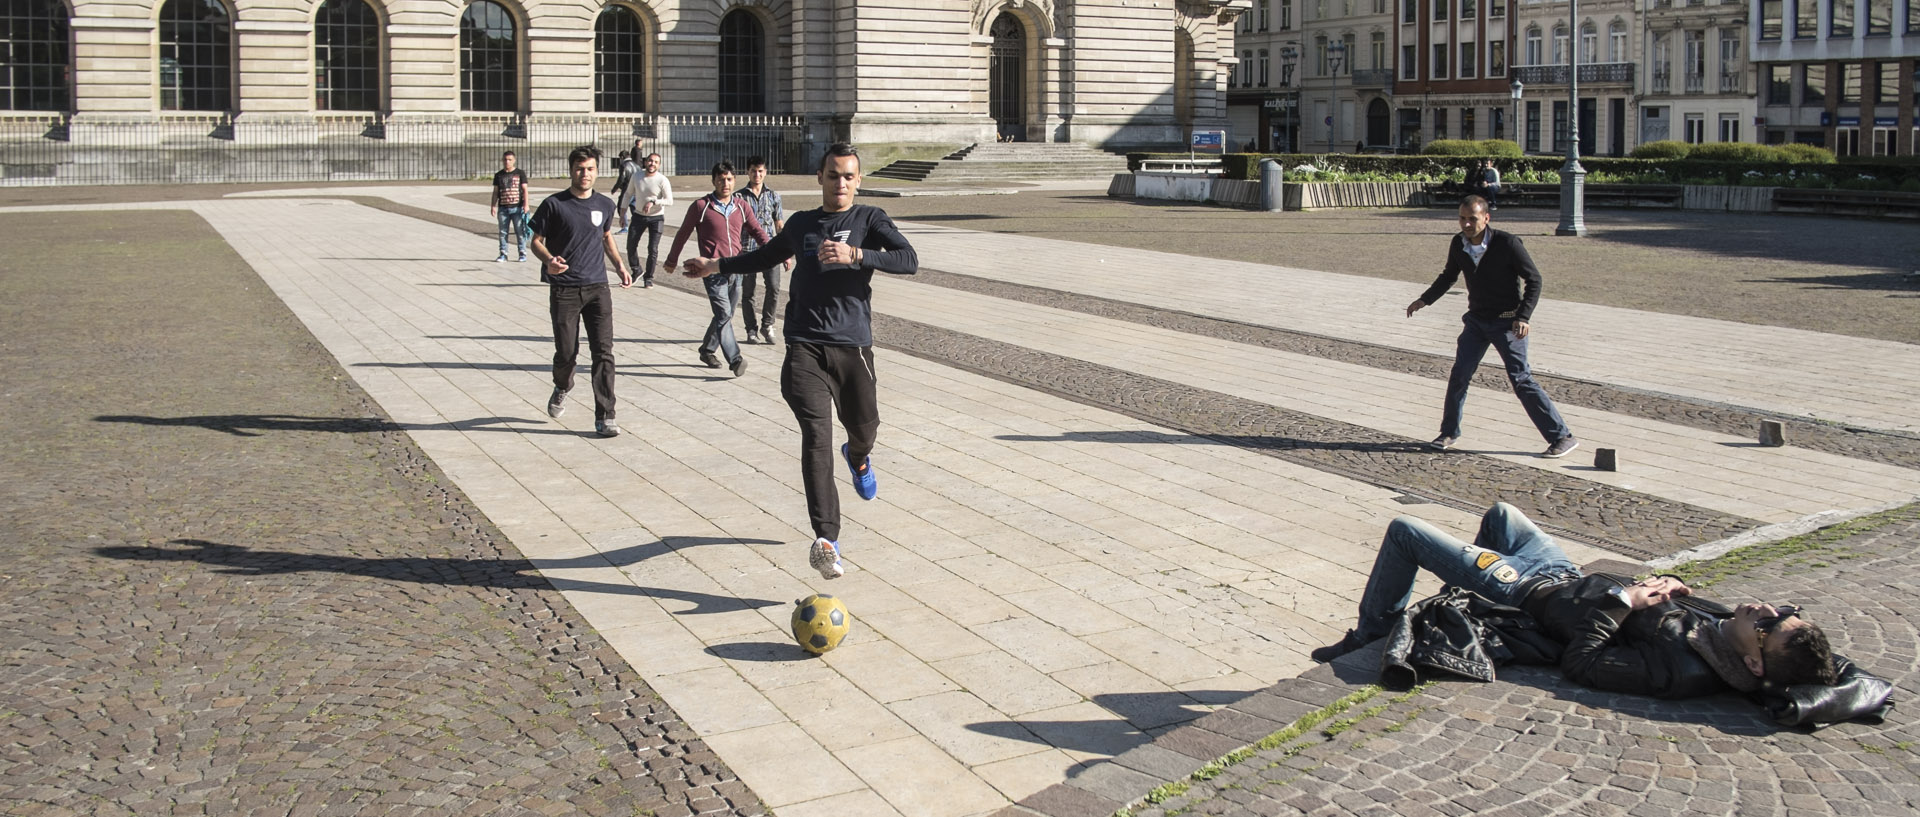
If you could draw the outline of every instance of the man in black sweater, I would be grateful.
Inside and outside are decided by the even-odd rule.
[[[852,146],[840,142],[829,147],[818,171],[823,206],[792,215],[778,234],[758,250],[723,259],[693,258],[684,263],[686,277],[757,272],[796,258],[783,328],[788,347],[781,374],[781,391],[801,427],[803,482],[815,539],[809,553],[809,564],[828,580],[845,574],[839,558],[840,509],[832,462],[832,420],[836,410],[849,441],[840,448],[860,498],[870,501],[877,493],[877,482],[869,459],[879,426],[872,345],[870,298],[873,271],[910,275],[917,271],[917,253],[882,210],[852,203],[861,179],[860,159]]]
[[[1585,575],[1551,539],[1514,506],[1499,502],[1486,512],[1472,544],[1462,542],[1421,519],[1403,516],[1390,522],[1360,602],[1357,626],[1339,643],[1314,650],[1310,657],[1325,663],[1387,634],[1399,612],[1409,603],[1418,570],[1427,569],[1446,583],[1529,613],[1549,636],[1566,645],[1558,663],[1568,680],[1591,688],[1666,698],[1685,698],[1728,690],[1757,691],[1765,680],[1782,685],[1837,682],[1837,669],[1823,630],[1800,616],[1798,608],[1746,603],[1730,609],[1709,600],[1687,605],[1674,600],[1693,595],[1690,588],[1674,576],[1658,576],[1639,581],[1606,574]]]
[[[1578,442],[1539,383],[1532,378],[1526,355],[1531,317],[1539,298],[1542,278],[1518,236],[1488,227],[1491,219],[1488,200],[1476,195],[1467,197],[1458,208],[1461,233],[1451,241],[1445,267],[1433,284],[1406,308],[1407,317],[1442,298],[1460,275],[1465,274],[1469,300],[1446,393],[1440,435],[1430,444],[1437,450],[1451,450],[1461,438],[1461,420],[1469,384],[1489,345],[1499,353],[1515,393],[1531,419],[1550,447],[1541,455],[1548,458],[1563,457],[1578,447]]]

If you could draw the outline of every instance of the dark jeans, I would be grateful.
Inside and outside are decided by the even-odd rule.
[[[614,379],[615,371],[611,292],[608,283],[582,287],[550,286],[550,306],[555,344],[553,363],[553,380],[555,387],[563,392],[569,392],[573,386],[578,350],[580,325],[585,324],[591,356],[591,378],[596,407],[596,420],[615,419]]]
[[[1482,319],[1468,314],[1463,316],[1464,329],[1457,341],[1456,357],[1447,387],[1441,430],[1442,435],[1457,437],[1461,435],[1461,419],[1468,389],[1474,374],[1489,346],[1493,347],[1501,358],[1514,391],[1537,429],[1550,444],[1572,435],[1545,390],[1532,378],[1526,356],[1529,342],[1524,338],[1514,338],[1512,332],[1513,318]]]
[[[747,332],[751,334],[764,327],[769,332],[774,325],[774,316],[780,291],[784,267],[776,266],[763,272],[743,275],[743,286],[741,298],[741,312]],[[758,315],[754,306],[759,282],[765,281],[765,292]]]
[[[801,433],[803,483],[814,536],[837,542],[840,534],[840,508],[834,472],[845,465],[833,445],[832,420],[836,411],[848,438],[849,456],[854,462],[864,461],[873,449],[879,423],[872,347],[832,346],[801,342],[789,342],[781,376],[781,392],[797,420]]]
[[[646,216],[634,215],[630,223],[627,241],[627,252],[629,265],[638,281],[652,281],[654,277],[654,269],[658,259],[658,251],[662,230],[664,216]],[[645,265],[641,266],[637,253],[638,242],[643,231],[648,237],[648,247]]]
[[[732,313],[740,294],[740,276],[736,274],[714,274],[703,279],[713,317],[698,350],[704,355],[718,349],[729,364],[739,361],[741,353],[731,325]]]

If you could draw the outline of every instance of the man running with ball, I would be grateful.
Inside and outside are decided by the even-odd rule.
[[[809,551],[809,564],[828,580],[845,575],[839,557],[840,507],[833,476],[832,419],[836,412],[849,440],[839,448],[858,494],[869,501],[877,494],[877,483],[869,458],[879,426],[872,345],[870,298],[873,271],[910,275],[917,271],[917,254],[884,212],[874,207],[853,204],[861,179],[860,159],[852,145],[837,143],[828,148],[817,173],[823,200],[820,208],[793,214],[776,236],[758,250],[725,259],[697,258],[684,262],[686,277],[757,272],[796,258],[782,332],[788,346],[781,374],[781,392],[799,423],[802,439],[803,482],[815,540]]]

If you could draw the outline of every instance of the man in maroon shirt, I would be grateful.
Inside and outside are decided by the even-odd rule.
[[[748,203],[733,197],[734,173],[731,164],[723,161],[714,166],[711,175],[714,191],[691,204],[670,249],[665,269],[678,268],[680,254],[689,236],[698,235],[697,258],[724,258],[741,254],[743,235],[750,235],[763,246],[771,240]],[[699,350],[701,361],[710,368],[719,368],[721,364],[715,353],[716,347],[726,358],[735,377],[743,375],[748,365],[739,349],[731,324],[734,305],[740,298],[741,283],[739,274],[718,274],[704,279],[713,315]]]

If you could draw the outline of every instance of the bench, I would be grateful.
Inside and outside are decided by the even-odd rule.
[[[1588,184],[1584,186],[1584,202],[1590,206],[1631,207],[1681,207],[1684,200],[1684,185]],[[1558,207],[1560,196],[1560,185],[1556,183],[1527,183],[1507,185],[1500,198],[1502,203],[1527,204]]]
[[[1497,204],[1522,206],[1558,204],[1558,186],[1554,185],[1503,184],[1497,199]],[[1455,206],[1473,191],[1464,183],[1448,181],[1443,183],[1427,185],[1424,189],[1430,203],[1439,206]],[[1544,196],[1540,188],[1551,188]]]
[[[1860,215],[1877,217],[1920,218],[1920,194],[1885,191],[1864,191],[1828,189],[1775,188],[1772,200],[1777,211],[1834,215]]]

